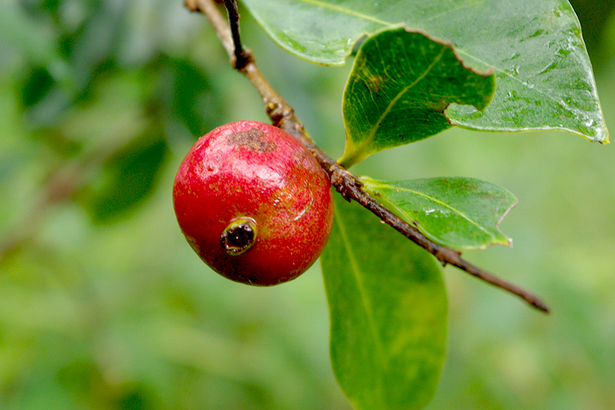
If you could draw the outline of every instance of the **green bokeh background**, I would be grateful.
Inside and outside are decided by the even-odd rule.
[[[180,0],[5,0],[0,3],[0,409],[350,409],[332,374],[328,354],[328,312],[318,265],[293,282],[273,288],[254,288],[232,283],[209,271],[193,253],[178,229],[172,209],[171,186],[179,162],[197,137],[223,123],[243,119],[267,121],[260,99],[245,79],[229,68],[228,59],[203,16],[187,11]],[[514,239],[513,249],[498,247],[467,254],[468,259],[543,296],[554,311],[548,317],[528,308],[515,298],[452,269],[444,269],[451,307],[448,355],[439,389],[429,409],[615,409],[615,163],[611,146],[594,145],[572,135],[558,132],[499,134],[451,130],[427,140],[370,157],[352,170],[380,179],[404,179],[443,176],[469,176],[496,183],[515,193],[521,202],[502,223],[502,230]],[[341,96],[348,69],[315,66],[288,55],[271,43],[244,12],[244,39],[275,88],[287,98],[319,145],[337,159],[343,151]],[[615,130],[615,16],[611,0],[573,2],[584,28],[608,127]]]

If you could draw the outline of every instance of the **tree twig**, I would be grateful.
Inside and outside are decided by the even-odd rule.
[[[227,10],[234,47],[234,60],[233,65],[236,69],[240,70],[246,66],[250,61],[251,54],[246,53],[242,46],[239,27],[239,19],[240,17],[236,0],[224,0],[225,6]]]
[[[257,66],[250,49],[243,49],[240,43],[232,39],[239,39],[238,25],[233,23],[231,15],[238,17],[236,1],[225,1],[231,23],[230,26],[212,0],[185,0],[186,7],[194,11],[200,11],[207,17],[222,43],[232,61],[238,55],[245,55],[245,65],[234,64],[232,65],[246,76],[262,97],[268,115],[274,124],[294,136],[309,149],[329,176],[333,186],[347,201],[354,200],[373,213],[383,221],[432,254],[444,265],[450,264],[492,285],[516,295],[534,307],[544,312],[549,312],[548,306],[537,296],[468,262],[461,258],[461,253],[433,242],[415,227],[402,220],[381,204],[362,190],[362,185],[358,178],[329,157],[313,142],[296,116],[291,106],[273,89]]]

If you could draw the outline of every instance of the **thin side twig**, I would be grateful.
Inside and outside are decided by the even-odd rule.
[[[242,46],[239,27],[239,21],[240,17],[236,0],[224,0],[225,6],[227,10],[234,48],[234,60],[233,65],[236,69],[240,70],[246,66],[250,61],[250,54],[246,53]]]
[[[239,54],[246,56],[245,65],[232,64],[235,68],[246,76],[262,97],[268,115],[274,124],[294,136],[310,150],[329,177],[333,186],[347,201],[354,200],[373,213],[386,223],[436,257],[443,265],[450,264],[485,282],[518,296],[532,306],[548,314],[549,308],[539,297],[524,289],[492,274],[462,259],[461,253],[431,241],[413,225],[406,223],[377,201],[362,190],[362,185],[358,178],[329,157],[313,142],[296,116],[292,108],[273,88],[259,69],[250,50],[241,48],[233,39],[239,37],[238,21],[233,24],[231,16],[238,16],[236,1],[225,1],[231,23],[230,25],[212,0],[185,0],[186,7],[194,11],[200,11],[207,17],[222,43],[232,61]]]

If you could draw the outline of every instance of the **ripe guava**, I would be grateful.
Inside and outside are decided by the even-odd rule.
[[[317,259],[326,245],[333,224],[333,203],[329,179],[312,154],[290,134],[269,124],[251,121],[238,121],[217,128],[203,136],[195,143],[182,162],[176,176],[173,189],[174,208],[179,225],[189,244],[205,263],[221,275],[231,280],[253,285],[268,286],[292,280],[307,270]]]

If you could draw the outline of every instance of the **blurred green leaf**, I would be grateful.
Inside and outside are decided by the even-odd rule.
[[[42,67],[34,68],[28,76],[22,90],[22,101],[25,107],[29,107],[41,101],[50,90],[54,84],[54,80],[48,71]]]
[[[121,2],[102,1],[94,3],[94,7],[77,36],[72,36],[65,46],[74,70],[74,85],[80,91],[86,91],[90,81],[96,80],[96,76],[112,68],[115,63],[116,54],[120,44],[122,30],[126,25],[126,20],[129,18],[126,13],[130,2]]]
[[[138,139],[109,160],[107,164],[103,167],[99,185],[90,184],[82,196],[85,200],[86,207],[90,212],[94,220],[99,223],[106,223],[111,222],[124,215],[144,200],[154,189],[162,171],[164,162],[168,152],[168,148],[164,139],[147,140],[148,136]]]
[[[580,24],[583,29],[583,37],[587,47],[594,69],[600,69],[613,55],[614,50],[610,49],[608,44],[609,28],[609,23],[612,23],[615,10],[615,3],[611,0],[569,0],[579,18]]]
[[[330,240],[320,259],[330,311],[331,335],[331,355],[334,371],[342,388],[357,409],[421,409],[428,403],[435,392],[445,355],[447,316],[447,297],[440,270],[432,256],[389,227],[383,224],[368,211],[356,204],[349,204],[336,194],[335,222]]]
[[[382,150],[411,143],[434,135],[452,126],[443,111],[452,103],[469,104],[482,111],[489,104],[495,89],[495,77],[491,72],[479,73],[464,66],[450,44],[432,39],[423,33],[410,31],[401,27],[373,35],[364,42],[356,57],[343,97],[343,113],[347,137],[345,151],[340,163],[347,168],[359,162],[368,156]]]
[[[499,224],[518,201],[514,195],[499,186],[483,181],[471,178],[431,178],[406,181],[380,181],[366,177],[361,177],[364,189],[404,220],[414,225],[429,238],[435,242],[448,247],[459,250],[483,249],[492,244],[511,245],[511,240],[500,232]]]
[[[169,62],[173,75],[173,89],[171,99],[171,108],[172,114],[178,118],[189,130],[193,136],[199,137],[208,131],[206,122],[212,117],[221,112],[218,104],[206,107],[201,107],[203,98],[206,93],[211,92],[211,87],[208,79],[200,69],[190,62],[186,60],[172,60]]]
[[[479,112],[470,107],[450,107],[447,114],[453,123],[475,130],[512,131],[559,129],[568,131],[595,141],[608,142],[608,135],[598,98],[590,61],[585,48],[578,19],[567,0],[491,0],[481,1],[457,0],[430,2],[419,0],[404,1],[338,0],[327,1],[243,0],[259,23],[273,40],[284,49],[306,60],[321,64],[342,65],[359,37],[403,24],[409,27],[421,29],[439,38],[452,41],[455,48],[467,64],[480,70],[494,67],[497,78],[497,90],[492,103],[485,111]]]
[[[139,139],[116,156],[112,158],[103,171],[106,175],[105,182],[94,194],[88,208],[97,222],[102,223],[109,222],[116,219],[135,207],[153,190],[159,178],[168,150],[165,140],[157,139],[150,141]]]

